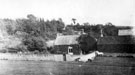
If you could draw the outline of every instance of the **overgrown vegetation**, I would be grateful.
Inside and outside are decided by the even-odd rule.
[[[64,28],[65,25],[63,21],[61,20],[63,19],[54,20],[56,19],[54,19],[50,21],[49,20],[45,21],[44,19],[39,18],[39,19],[34,16],[35,15],[29,14],[31,15],[28,15],[26,19],[18,19],[14,20],[8,19],[4,19],[8,25],[6,25],[7,33],[11,36],[15,36],[19,38],[21,38],[22,43],[19,47],[18,45],[17,47],[19,50],[21,46],[21,50],[23,48],[24,51],[37,51],[42,52],[47,50],[47,48],[46,41],[51,40],[56,38],[56,34],[59,33],[61,33],[63,28]]]

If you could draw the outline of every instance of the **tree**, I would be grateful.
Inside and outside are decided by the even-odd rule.
[[[16,21],[18,24],[16,31],[18,31],[22,33],[23,34],[20,34],[24,36],[20,38],[22,38],[23,45],[26,46],[28,51],[33,51],[37,50],[41,52],[42,51],[46,50],[46,38],[48,37],[44,36],[45,31],[46,32],[44,28],[45,22],[43,21],[36,20],[36,17],[32,15],[28,15],[28,17],[27,15],[28,19],[17,19]],[[24,34],[25,33],[27,34]]]
[[[76,22],[76,19],[74,18],[72,18],[72,20],[75,26]]]
[[[11,25],[7,25],[9,26],[6,26],[7,32],[10,36],[11,35],[15,32],[14,31]]]
[[[103,28],[103,32],[104,36],[118,36],[118,29],[111,23],[107,23]]]
[[[97,50],[97,43],[96,39],[90,36],[90,35],[89,35],[86,34],[82,35],[77,39],[79,43],[79,45],[83,53],[86,54],[90,52],[90,51]]]
[[[33,21],[36,21],[37,18],[32,14],[28,14],[27,17],[29,19]]]
[[[66,29],[62,32],[64,35],[73,35],[74,34],[73,30],[74,32],[73,25],[68,25],[64,28]]]
[[[28,50],[31,51],[37,51],[41,52],[45,50],[46,50],[47,46],[46,48],[46,42],[45,44],[46,40],[45,42],[44,38],[40,37],[31,37],[29,38],[28,36],[28,38],[24,40],[23,39],[24,45],[26,45]]]
[[[60,33],[62,33],[63,29],[65,26],[65,25],[62,19],[60,17],[57,22],[57,31]]]
[[[15,21],[11,19],[4,19],[2,20],[4,23],[3,22],[4,26],[6,29],[5,29],[9,35],[14,35],[16,27],[16,25],[17,25]],[[4,29],[4,28],[3,27],[3,29]]]

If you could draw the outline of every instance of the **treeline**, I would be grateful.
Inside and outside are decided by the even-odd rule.
[[[66,30],[67,34],[75,34],[74,30],[75,31],[82,31],[82,30],[86,33],[96,38],[99,38],[101,35],[102,33],[104,37],[105,36],[117,36],[118,34],[118,28],[114,25],[111,23],[106,23],[105,25],[101,24],[93,24],[85,23],[81,25],[78,23],[74,25],[73,24],[69,25],[66,26]]]
[[[56,38],[57,34],[58,33],[62,33],[64,35],[72,35],[77,34],[81,31],[84,30],[84,32],[96,38],[99,38],[101,35],[102,32],[103,36],[117,36],[118,34],[118,30],[116,26],[111,23],[108,23],[104,25],[102,24],[93,24],[85,23],[81,25],[78,23],[73,22],[74,24],[71,23],[70,25],[65,25],[61,18],[57,19],[59,20],[52,19],[54,20],[45,20],[41,18],[38,18],[31,14],[30,14],[26,16],[28,17],[26,18],[18,19],[14,20],[8,19],[2,19],[6,22],[7,26],[6,24],[7,33],[12,36],[17,36],[15,37],[21,38],[22,44],[19,46],[17,46],[18,49],[24,51],[38,51],[40,52],[47,51],[47,48],[46,41],[50,40],[54,40]]]

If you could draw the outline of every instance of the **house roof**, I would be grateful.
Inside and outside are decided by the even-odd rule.
[[[78,44],[78,41],[76,39],[81,35],[64,35],[66,36],[62,35],[64,36],[58,36],[55,41],[54,45],[67,45]]]
[[[135,44],[135,37],[127,36],[105,36],[107,37],[102,37],[98,39],[98,44]]]
[[[134,27],[130,26],[117,26],[115,27],[119,30],[131,29]]]

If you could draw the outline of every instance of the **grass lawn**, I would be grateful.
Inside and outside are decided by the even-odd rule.
[[[79,62],[62,62],[46,61],[18,61],[4,60],[0,60],[0,75],[135,75],[135,58],[127,58],[105,57],[96,57],[96,59],[92,62],[87,63]]]

